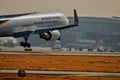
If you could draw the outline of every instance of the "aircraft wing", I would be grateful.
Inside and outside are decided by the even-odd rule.
[[[39,29],[35,30],[34,34],[40,34],[41,33],[50,31],[55,30],[60,30],[70,28],[78,25],[76,24],[72,24],[70,25],[62,26],[58,27],[50,28]]]
[[[14,38],[23,37],[27,37],[34,31],[22,31],[20,32],[16,32],[13,34]]]
[[[61,26],[48,28],[43,28],[37,29],[33,31],[34,30],[30,30],[22,31],[14,33],[14,36],[15,38],[20,37],[27,37],[31,34],[33,33],[34,34],[41,34],[41,33],[50,31],[55,30],[60,30],[69,28],[73,27],[78,26],[79,22],[76,10],[74,8],[74,23],[72,24]]]

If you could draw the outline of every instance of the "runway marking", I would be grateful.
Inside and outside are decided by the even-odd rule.
[[[120,78],[120,73],[114,73],[100,72],[79,72],[75,71],[77,72],[73,71],[44,71],[30,70],[25,70],[26,76],[27,74],[32,75],[38,75],[51,76],[56,76],[69,75],[83,76],[86,77],[96,77],[109,78]],[[18,70],[0,70],[0,74],[18,74]]]
[[[37,55],[35,54],[40,55],[61,55],[68,56],[66,55],[71,56],[69,55],[74,56],[120,56],[120,53],[114,52],[109,52],[111,53],[105,52],[89,52],[85,53],[87,52],[83,52],[71,51],[72,52],[68,51],[0,51],[0,54],[28,54]]]

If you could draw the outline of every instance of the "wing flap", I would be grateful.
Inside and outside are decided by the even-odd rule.
[[[34,31],[23,31],[21,32],[17,32],[13,34],[14,38],[23,37],[27,37]]]

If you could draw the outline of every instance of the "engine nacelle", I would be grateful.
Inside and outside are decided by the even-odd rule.
[[[45,32],[41,34],[40,33],[40,38],[44,39],[48,41],[51,40],[51,41],[54,40],[60,40],[60,36],[61,36],[60,32],[57,30],[52,30],[54,31]]]

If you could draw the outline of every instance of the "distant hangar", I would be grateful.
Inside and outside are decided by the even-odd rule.
[[[79,40],[95,40],[97,45],[98,41],[100,45],[101,46],[112,49],[112,50],[115,49],[113,50],[118,51],[120,48],[119,49],[120,43],[120,18],[118,17],[112,16],[114,17],[80,17],[79,20],[80,20],[79,27],[74,28],[64,31],[62,41],[60,42],[63,42],[63,45],[66,45],[70,43],[79,44],[77,43],[81,41]],[[72,21],[73,18],[72,17],[68,18]]]

